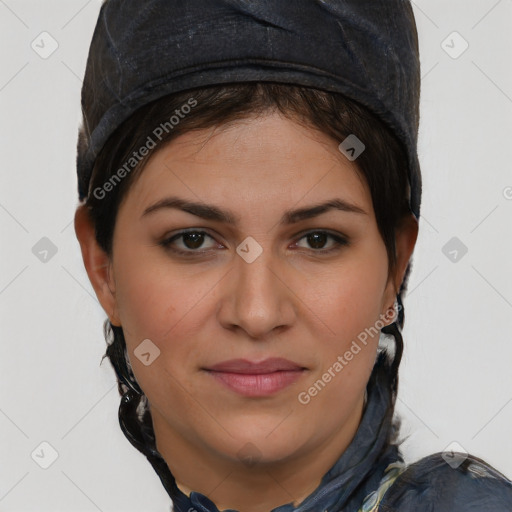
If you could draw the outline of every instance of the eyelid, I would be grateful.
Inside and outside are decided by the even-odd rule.
[[[300,247],[297,249],[299,252],[304,251],[321,256],[333,252],[341,250],[344,246],[349,246],[351,242],[349,237],[339,232],[335,232],[327,228],[312,228],[301,231],[294,236],[294,245],[310,234],[317,233],[325,234],[334,241],[334,246],[328,249],[309,249]],[[195,257],[211,253],[212,249],[199,249],[195,250],[191,249],[185,250],[172,247],[172,243],[188,233],[197,233],[205,235],[211,238],[219,245],[223,245],[216,241],[216,237],[210,234],[206,228],[187,228],[166,236],[158,243],[165,249],[179,255]]]
[[[213,240],[219,245],[223,245],[216,241],[216,237],[211,234],[204,228],[187,228],[174,233],[169,235],[165,235],[159,244],[172,250],[171,245],[174,241],[178,240],[184,235],[191,233],[196,233],[205,235],[209,237]],[[184,252],[192,254],[194,253],[199,254],[211,251],[211,249],[201,249],[193,250],[189,249],[188,251],[177,249],[177,252]]]

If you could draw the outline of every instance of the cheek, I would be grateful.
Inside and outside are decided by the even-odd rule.
[[[206,324],[214,314],[211,297],[219,278],[218,273],[213,272],[184,272],[183,268],[165,261],[165,258],[153,258],[154,247],[151,251],[143,249],[126,254],[116,262],[116,295],[119,313],[130,359],[137,379],[142,386],[146,374],[153,375],[157,369],[179,375],[197,366],[204,358],[200,341],[205,339],[204,331]],[[136,358],[134,352],[142,341],[148,339],[161,351],[153,366],[145,367]]]
[[[374,365],[380,330],[379,320],[381,312],[380,308],[383,285],[381,274],[375,270],[371,270],[365,266],[365,272],[356,272],[356,266],[352,266],[349,272],[343,273],[329,289],[322,302],[315,302],[314,307],[329,328],[330,335],[319,337],[317,344],[318,367],[305,384],[298,398],[304,413],[310,414],[314,410],[321,414],[328,410],[332,412],[325,420],[324,429],[334,428],[342,422],[347,421],[351,412],[364,391]]]
[[[177,267],[165,262],[158,247],[142,244],[137,238],[137,232],[115,240],[117,253],[114,258],[114,270],[117,307],[124,327],[140,336],[148,337],[155,336],[162,329],[167,329],[178,320],[180,312],[185,307],[185,303],[190,300],[191,291]],[[129,232],[128,228],[120,227]],[[138,236],[142,238],[143,234]]]
[[[318,344],[319,368],[312,377],[310,384],[314,385],[316,389],[310,389],[313,394],[318,392],[317,407],[328,407],[333,401],[339,401],[340,397],[349,402],[356,399],[365,387],[373,367],[380,334],[382,297],[388,270],[377,256],[367,259],[361,256],[348,262],[323,284],[329,283],[321,301],[311,301],[311,307],[328,327],[328,335],[317,340]]]
[[[315,308],[321,312],[321,316],[336,334],[334,338],[349,341],[356,338],[359,334],[377,323],[382,312],[381,308],[386,279],[386,273],[381,261],[374,259],[365,261],[362,259],[342,268],[329,280],[328,291],[320,304],[316,302]]]
[[[191,396],[194,380],[190,378],[194,368],[201,359],[201,348],[194,340],[201,340],[201,318],[207,316],[206,303],[202,303],[201,299],[213,285],[196,280],[194,287],[191,280],[185,279],[169,267],[166,272],[159,272],[155,266],[147,265],[140,259],[125,260],[117,269],[116,278],[116,285],[119,313],[126,342],[129,359],[136,379],[151,403],[156,404],[163,410],[184,410],[197,411]],[[147,365],[136,356],[142,352],[138,347],[149,346],[140,344],[147,339],[151,340],[149,347],[151,362]]]

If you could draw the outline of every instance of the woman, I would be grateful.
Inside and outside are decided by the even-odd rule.
[[[107,316],[107,354],[116,371],[121,399],[119,422],[129,441],[149,459],[173,502],[174,510],[210,512],[228,510],[250,512],[407,510],[511,510],[512,482],[478,458],[458,453],[436,454],[406,466],[398,448],[399,420],[394,417],[404,320],[403,302],[420,218],[421,180],[416,150],[420,83],[417,32],[409,1],[299,1],[291,2],[107,0],[102,7],[91,45],[82,94],[84,121],[79,137],[77,164],[81,204],[76,212],[75,227],[88,275]]]

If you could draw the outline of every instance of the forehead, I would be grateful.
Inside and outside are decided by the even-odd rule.
[[[189,199],[219,204],[233,204],[250,206],[256,208],[302,203],[309,204],[338,196],[367,210],[371,209],[371,198],[368,187],[355,162],[350,162],[338,149],[338,142],[317,130],[301,125],[276,113],[272,113],[206,129],[186,132],[156,150],[129,191],[132,202],[136,202],[140,207],[167,195],[180,195]]]

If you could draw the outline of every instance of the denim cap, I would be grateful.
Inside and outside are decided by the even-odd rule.
[[[90,179],[96,158],[112,133],[140,107],[165,95],[203,86],[236,82],[269,81],[306,86],[341,93],[365,106],[389,126],[406,150],[409,166],[410,206],[414,215],[419,219],[421,198],[421,175],[417,152],[419,117],[420,65],[417,29],[410,0],[105,0],[101,7],[89,51],[82,90],[83,124],[78,136],[77,155],[78,188],[80,201],[88,197]]]

